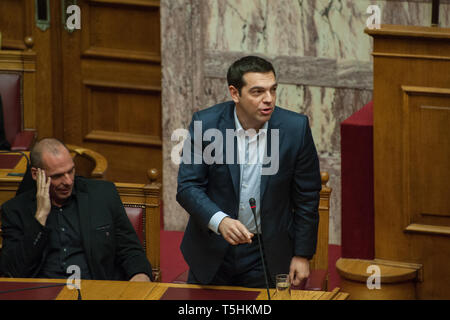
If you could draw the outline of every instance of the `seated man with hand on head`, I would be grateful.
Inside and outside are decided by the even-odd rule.
[[[75,166],[69,151],[65,145],[56,139],[43,139],[34,146],[31,152],[31,171],[36,187],[20,194],[2,205],[2,215],[3,247],[1,254],[1,271],[8,277],[66,278],[72,274],[74,269],[68,275],[67,270],[69,266],[78,266],[81,273],[81,279],[147,281],[152,278],[152,269],[139,240],[127,216],[114,184],[110,182],[86,179],[75,175]]]

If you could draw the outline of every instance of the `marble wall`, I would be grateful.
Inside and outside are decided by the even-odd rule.
[[[279,86],[277,105],[281,107],[308,115],[321,162],[321,170],[330,172],[330,184],[333,189],[330,214],[330,244],[340,244],[340,123],[372,99],[372,40],[364,31],[368,17],[366,10],[369,5],[376,4],[380,7],[382,15],[381,24],[429,25],[431,20],[431,1],[411,0],[254,0],[161,0],[161,12],[163,84],[163,193],[165,228],[169,230],[184,230],[189,215],[175,201],[178,167],[172,163],[170,155],[175,142],[171,141],[172,132],[178,128],[187,128],[193,112],[229,99],[225,77],[227,69],[232,62],[241,56],[252,54],[264,56],[272,61],[277,71]],[[440,19],[441,27],[450,27],[450,0],[441,0]]]

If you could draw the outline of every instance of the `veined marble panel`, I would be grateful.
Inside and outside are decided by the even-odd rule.
[[[198,104],[198,89],[203,78],[202,73],[202,66],[199,62],[203,53],[201,36],[201,13],[199,0],[162,0],[160,10],[161,18],[162,76],[162,98],[163,174],[163,204],[165,228],[169,230],[184,230],[188,219],[187,214],[176,201],[176,194],[178,166],[171,161],[171,153],[173,144],[171,140],[172,133],[179,128],[188,128],[192,115]]]
[[[337,64],[337,85],[334,87],[345,88],[369,89],[372,90],[373,88],[373,63],[371,62],[352,60],[340,60]]]
[[[431,1],[427,0],[399,0],[389,1],[378,1],[378,2],[382,11],[382,24],[414,25],[426,26],[430,26],[431,22],[432,8]],[[439,27],[450,28],[450,0],[440,0],[440,4]]]
[[[422,1],[362,0],[355,1],[343,0],[231,0],[222,1],[205,0],[204,11],[206,33],[204,46],[206,50],[240,52],[252,52],[267,55],[308,56],[323,57],[344,60],[371,61],[372,41],[368,35],[364,33],[366,22],[370,15],[366,11],[369,5],[376,4],[381,8],[381,24],[396,24],[429,26],[431,21],[431,2]],[[440,9],[440,27],[450,27],[449,2],[442,2]]]
[[[334,59],[315,57],[296,57],[284,56],[270,57],[260,54],[256,54],[272,62],[277,74],[277,79],[279,83],[337,88],[349,88],[372,89],[373,85],[373,73],[372,62],[356,61],[338,61]],[[255,53],[237,52],[217,52],[207,51],[204,55],[203,68],[205,77],[220,78],[225,79],[229,66],[236,60],[246,55],[250,55]]]
[[[279,0],[275,1],[267,0],[229,0],[225,1],[206,1],[205,8],[206,26],[205,49],[221,51],[242,51],[273,55],[310,56],[369,61],[370,57],[371,40],[363,32],[367,18],[366,9],[372,1],[348,1],[328,0],[306,1]]]

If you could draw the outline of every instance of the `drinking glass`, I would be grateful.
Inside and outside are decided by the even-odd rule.
[[[291,286],[289,276],[288,274],[278,274],[280,275],[276,275],[276,288],[275,299],[278,300],[291,300]]]

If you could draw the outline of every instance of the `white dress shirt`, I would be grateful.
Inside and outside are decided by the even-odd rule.
[[[253,129],[244,130],[237,116],[235,106],[234,114],[236,129],[238,160],[240,167],[240,196],[238,216],[238,220],[252,233],[256,234],[256,227],[252,211],[249,204],[249,199],[253,197],[256,201],[256,217],[260,229],[260,192],[262,164],[266,146],[268,122],[257,132]],[[216,233],[219,234],[218,228],[222,220],[230,215],[220,211],[213,215],[208,225],[209,228]]]

